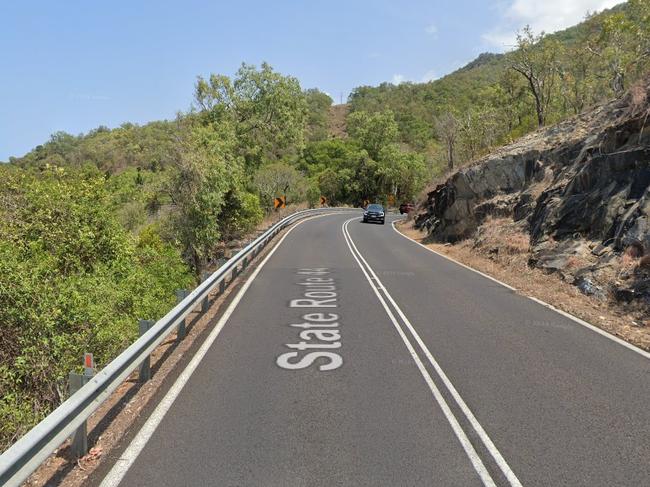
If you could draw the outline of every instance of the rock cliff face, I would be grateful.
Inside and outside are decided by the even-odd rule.
[[[530,235],[531,253],[530,264],[552,271],[557,271],[580,287],[583,292],[600,296],[610,295],[625,300],[640,298],[650,303],[650,281],[647,275],[650,259],[650,79],[622,98],[555,126],[535,132],[458,171],[428,194],[416,219],[416,226],[427,230],[430,240],[452,242],[472,237],[488,216],[513,218]],[[619,269],[609,272],[623,254],[634,260],[635,266],[625,276]],[[575,267],[576,259],[585,265]]]

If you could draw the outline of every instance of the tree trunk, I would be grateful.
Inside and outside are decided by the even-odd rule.
[[[624,74],[619,71],[617,71],[611,83],[612,89],[617,96],[619,96],[623,94],[625,90]]]
[[[543,106],[539,96],[535,91],[534,95],[536,107],[536,111],[538,122],[538,126],[541,127],[545,125],[545,115]]]

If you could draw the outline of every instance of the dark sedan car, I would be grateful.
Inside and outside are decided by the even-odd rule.
[[[385,225],[385,213],[384,209],[381,205],[377,204],[370,204],[365,208],[363,215],[363,222],[365,223],[373,221],[378,222]]]

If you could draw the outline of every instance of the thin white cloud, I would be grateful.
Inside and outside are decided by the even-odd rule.
[[[404,83],[424,83],[435,80],[439,78],[439,76],[436,71],[432,70],[427,70],[422,76],[418,77],[408,77],[402,74],[395,74],[392,76],[391,83],[397,85]]]
[[[503,51],[514,47],[516,39],[516,32],[526,25],[530,25],[534,31],[538,33],[542,31],[549,33],[564,29],[580,22],[588,12],[600,11],[614,6],[622,2],[622,0],[511,0],[499,7],[501,14],[501,20],[498,26],[482,35],[484,41],[492,47],[496,47]]]
[[[501,51],[507,51],[513,49],[516,45],[516,32],[517,28],[507,30],[504,28],[497,28],[481,36],[483,40],[492,47],[497,48]]]
[[[439,76],[437,74],[434,70],[429,70],[422,76],[421,81],[425,83],[428,82],[438,79]]]
[[[432,24],[430,24],[425,28],[425,32],[429,35],[436,37],[437,37],[438,29],[436,25]]]

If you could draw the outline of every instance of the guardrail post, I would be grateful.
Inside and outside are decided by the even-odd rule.
[[[122,381],[124,372],[130,374],[140,367],[144,359],[142,353],[150,344],[142,338],[134,342],[134,349],[130,347],[105,367],[102,373],[94,377],[94,367],[92,353],[84,356],[85,374],[70,373],[69,378],[69,390],[71,397],[66,400],[57,413],[50,414],[6,451],[0,455],[0,485],[19,485],[38,467],[36,459],[42,459],[49,455],[68,437],[71,441],[71,451],[80,458],[88,452],[87,423],[79,420],[86,418],[100,406],[105,398],[103,392],[110,392],[116,389]],[[301,212],[272,225],[255,241],[258,246],[256,254],[269,242],[271,238],[291,222],[297,221],[306,215]],[[178,326],[180,332],[184,332],[184,322],[181,330],[179,311],[172,310],[159,321],[161,335],[156,338],[156,344],[165,339],[175,330],[171,329]],[[224,292],[231,272],[236,276],[239,272],[239,265],[234,269],[230,266],[221,269],[213,278],[220,284],[220,292]],[[83,400],[80,394],[74,394],[85,387]],[[190,306],[199,307],[198,300],[194,300]],[[184,291],[181,299],[185,299],[189,291]],[[76,424],[76,430],[70,429],[72,424]],[[231,249],[227,255],[232,255]],[[90,404],[85,403],[90,400]]]
[[[177,335],[177,340],[184,340],[186,333],[186,320],[185,318],[178,324]],[[189,291],[185,289],[177,289],[176,292],[177,303],[179,303],[189,295]]]
[[[70,371],[69,378],[69,394],[72,395],[78,391],[82,387],[91,380],[95,373],[95,367],[93,355],[87,352],[84,356],[84,374],[78,374]],[[84,421],[76,430],[71,439],[71,448],[72,452],[77,458],[81,458],[87,454],[88,450],[87,421]]]
[[[151,379],[150,359],[149,354],[143,361],[140,366],[139,375],[139,382],[145,382]],[[145,320],[141,319],[139,322],[139,336],[143,335],[155,324],[154,320]]]
[[[203,313],[207,312],[209,308],[209,292],[204,299],[202,301],[202,305],[201,309]],[[205,272],[205,270],[202,274],[201,278],[201,282],[205,282],[211,275],[211,273],[209,272]]]

